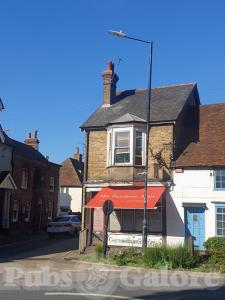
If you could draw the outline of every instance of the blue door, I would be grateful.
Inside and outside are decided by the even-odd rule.
[[[186,207],[185,210],[185,236],[187,237],[191,235],[194,239],[194,245],[195,249],[204,250],[204,248],[203,244],[205,240],[205,209],[201,207]]]

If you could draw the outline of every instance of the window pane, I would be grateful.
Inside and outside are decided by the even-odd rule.
[[[222,234],[222,229],[217,229],[217,235],[221,236]]]
[[[223,189],[224,187],[225,189],[225,181],[224,182],[223,181],[221,185]]]
[[[135,231],[138,232],[142,232],[143,218],[143,210],[135,210]]]
[[[134,221],[134,210],[129,210],[125,209],[123,210],[122,211],[122,231],[131,231],[131,232],[135,230]]]
[[[161,217],[161,212],[149,210],[148,214],[149,230],[150,231],[156,232],[160,232],[162,231],[162,227],[161,222],[162,222]]]
[[[136,148],[136,156],[142,156],[142,149],[140,148]]]
[[[217,213],[222,213],[223,209],[221,208],[217,208]]]
[[[220,182],[216,182],[216,188],[221,188]]]
[[[116,132],[115,137],[115,146],[118,147],[129,147],[130,143],[130,133],[128,132]]]
[[[222,222],[217,222],[217,228],[222,228]]]
[[[217,221],[222,221],[222,215],[217,215]],[[225,217],[225,216],[224,215],[224,217]]]
[[[130,154],[128,153],[123,153],[121,154],[115,154],[115,163],[129,163],[130,161]]]
[[[135,165],[140,165],[138,166],[142,165],[142,157],[136,156],[135,159]]]

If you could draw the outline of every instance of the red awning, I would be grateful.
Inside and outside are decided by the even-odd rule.
[[[104,202],[107,200],[113,201],[114,207],[116,209],[144,209],[144,188],[132,187],[106,187],[108,188],[103,188],[87,203],[86,208],[95,208],[102,207]],[[158,187],[148,187],[148,191],[147,208],[149,209],[154,208],[161,197],[165,191],[165,187],[160,186]]]

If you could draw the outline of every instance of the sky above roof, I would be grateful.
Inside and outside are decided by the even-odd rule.
[[[5,110],[0,113],[0,123],[10,137],[23,141],[28,132],[39,129],[40,151],[45,155],[49,155],[51,160],[57,163],[72,155],[76,146],[83,150],[84,137],[79,128],[102,101],[102,81],[101,74],[109,60],[114,61],[116,72],[120,79],[117,85],[120,90],[147,87],[147,78],[148,48],[144,44],[116,38],[107,34],[108,29],[122,30],[131,36],[154,40],[153,75],[153,86],[160,86],[197,81],[202,103],[225,102],[225,42],[224,38],[225,24],[225,1],[191,0],[187,1],[119,0],[110,1],[98,0],[63,0],[9,0],[0,2],[0,97],[4,101]]]

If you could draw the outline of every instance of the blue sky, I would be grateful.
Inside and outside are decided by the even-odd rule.
[[[83,148],[83,135],[80,131],[79,127],[102,101],[102,82],[101,73],[109,60],[114,60],[119,78],[118,89],[142,88],[147,86],[147,68],[148,50],[146,46],[127,40],[118,39],[107,34],[108,29],[122,30],[128,34],[137,37],[154,40],[153,86],[158,86],[197,81],[202,103],[225,102],[225,1],[191,0],[187,1],[175,0],[165,1],[161,0],[116,0],[112,1],[98,0],[0,0],[0,94],[6,109],[0,114],[0,121],[3,127],[11,137],[23,141],[27,133],[35,129],[39,130],[40,150],[45,155],[49,155],[51,161],[60,162],[72,155],[76,146]],[[124,60],[118,65],[119,58]]]

